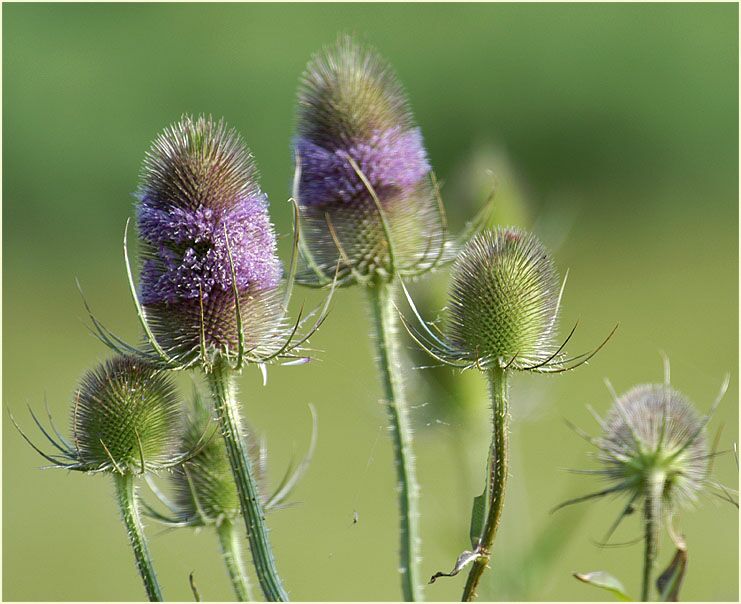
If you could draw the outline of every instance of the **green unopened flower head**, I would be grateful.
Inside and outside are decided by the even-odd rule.
[[[57,467],[88,472],[116,472],[122,474],[139,474],[171,467],[182,462],[187,455],[178,453],[181,407],[174,385],[167,373],[132,356],[118,356],[99,365],[84,375],[72,402],[71,439],[64,438],[52,422],[52,430],[57,438],[52,437],[33,413],[34,421],[57,451],[51,454],[43,453],[21,432],[24,437],[37,451]]]
[[[152,513],[153,517],[165,524],[176,526],[195,526],[218,525],[225,520],[232,520],[240,515],[239,497],[223,439],[216,433],[217,427],[207,403],[195,389],[192,409],[185,419],[180,440],[180,449],[196,452],[185,461],[175,468],[169,477],[174,495],[174,501],[170,501],[159,492],[156,485],[152,485],[155,493],[172,514],[170,518]],[[316,422],[308,453],[296,468],[289,468],[279,488],[270,494],[267,482],[267,451],[265,443],[256,436],[250,426],[244,424],[242,429],[246,434],[249,445],[248,454],[253,473],[264,509],[271,510],[281,507],[310,464],[316,442]]]
[[[303,74],[299,91],[297,134],[295,141],[296,173],[294,196],[299,203],[304,230],[304,256],[308,264],[300,280],[310,285],[329,282],[340,260],[340,283],[364,282],[375,277],[388,278],[394,274],[418,274],[434,267],[441,259],[444,246],[444,223],[420,129],[415,124],[404,90],[390,66],[373,50],[362,46],[350,37],[342,35],[336,44],[313,57]]]
[[[575,331],[576,325],[561,344],[557,344],[557,322],[565,280],[559,286],[559,276],[549,253],[534,235],[514,227],[498,228],[477,233],[465,246],[453,267],[446,328],[442,332],[430,326],[422,319],[406,289],[407,299],[422,327],[421,332],[402,317],[408,332],[426,352],[442,363],[466,369],[475,367],[481,370],[497,367],[546,373],[556,373],[571,370],[591,359],[606,343],[616,330],[617,325],[602,343],[592,351],[568,358],[562,352]]]
[[[193,524],[205,524],[218,521],[222,518],[232,519],[240,514],[239,498],[223,440],[215,433],[217,425],[212,421],[208,407],[197,393],[192,411],[187,417],[182,434],[182,445],[186,450],[193,448],[205,433],[208,439],[205,445],[188,461],[175,469],[171,476],[171,482],[174,492],[177,515],[182,521]],[[251,462],[256,462],[254,439],[249,437]],[[262,479],[258,468],[258,483]]]
[[[177,446],[177,433],[180,416],[180,406],[173,383],[164,372],[130,357],[117,357],[88,372],[83,378],[76,397],[72,421],[73,436],[81,460],[92,467],[112,466],[117,469],[139,472],[144,468],[156,468],[166,464],[172,458]]]
[[[500,228],[477,235],[467,246],[454,266],[450,294],[448,336],[452,346],[472,359],[478,359],[481,366],[510,363],[513,368],[522,368],[546,360],[556,349],[556,324],[559,302],[560,281],[552,258],[535,236],[515,228]]]

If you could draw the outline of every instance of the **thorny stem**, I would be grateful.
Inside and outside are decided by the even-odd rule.
[[[462,601],[472,601],[476,599],[478,586],[491,557],[491,550],[501,518],[508,472],[509,418],[508,402],[509,396],[509,384],[506,369],[496,366],[488,371],[490,395],[492,406],[493,429],[490,456],[487,466],[487,482],[488,512],[482,533],[476,550],[478,555],[472,566],[463,592]]]
[[[217,531],[223,558],[236,596],[238,601],[242,602],[253,601],[254,598],[249,580],[244,570],[244,566],[242,558],[241,546],[232,521],[228,519],[224,519],[218,527]]]
[[[648,476],[647,494],[644,506],[644,557],[641,598],[642,601],[649,601],[652,576],[658,551],[661,499],[664,486],[664,475],[660,471]]]
[[[142,579],[149,600],[155,602],[163,601],[161,592],[152,563],[145,536],[137,503],[134,482],[134,475],[129,472],[122,474],[113,472],[117,500],[134,554],[138,571]]]
[[[266,600],[271,601],[288,601],[287,594],[278,575],[265,521],[264,513],[255,481],[253,477],[241,426],[241,421],[237,404],[233,370],[225,359],[218,359],[207,376],[213,399],[215,414],[219,429],[223,436],[238,494],[257,577]]]
[[[403,389],[398,336],[398,317],[393,301],[396,289],[395,284],[378,281],[368,289],[379,370],[383,387],[395,462],[398,488],[398,503],[400,511],[400,568],[404,601],[423,601],[418,568],[420,542],[418,522],[418,505],[419,489],[416,479],[410,420]]]

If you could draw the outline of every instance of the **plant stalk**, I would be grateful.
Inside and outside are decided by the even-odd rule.
[[[405,601],[423,601],[418,568],[420,543],[418,506],[419,488],[416,479],[414,455],[412,449],[412,434],[408,409],[404,394],[398,334],[398,315],[393,303],[396,287],[394,283],[378,282],[368,289],[379,370],[383,388],[395,462],[398,488],[398,504],[400,512],[400,567],[403,597]]]
[[[651,589],[651,582],[658,551],[661,499],[664,486],[664,476],[661,472],[651,475],[648,480],[647,493],[644,508],[644,556],[641,597],[641,601],[649,601]]]
[[[217,531],[223,558],[236,596],[238,601],[242,602],[253,601],[254,598],[249,580],[244,570],[244,564],[242,558],[241,546],[232,521],[228,519],[224,519],[218,527]]]
[[[161,591],[156,576],[147,544],[137,503],[133,474],[129,473],[121,474],[117,472],[113,474],[117,500],[134,554],[137,568],[142,579],[149,601],[156,602],[163,601]]]
[[[490,455],[487,466],[487,482],[488,512],[477,550],[478,556],[473,563],[463,592],[462,601],[472,601],[476,599],[478,586],[491,557],[491,550],[501,519],[508,473],[509,423],[510,418],[508,409],[509,391],[509,380],[505,369],[497,366],[488,371],[489,387],[492,409],[493,428]]]
[[[217,359],[207,377],[213,400],[215,413],[220,432],[223,436],[232,471],[237,488],[251,552],[259,584],[267,601],[288,601],[288,597],[277,571],[274,557],[270,543],[263,509],[256,483],[253,476],[244,439],[236,396],[236,390],[233,370],[226,359]]]

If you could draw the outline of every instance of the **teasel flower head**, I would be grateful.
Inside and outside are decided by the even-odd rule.
[[[307,285],[320,286],[329,283],[338,263],[340,284],[390,279],[395,275],[418,275],[438,266],[445,258],[446,220],[420,129],[416,126],[404,91],[392,69],[374,50],[364,47],[348,36],[341,36],[336,44],[313,57],[303,74],[298,97],[298,120],[295,154],[294,198],[299,202],[304,234],[302,253],[305,265],[298,280]]]
[[[296,353],[325,317],[329,299],[318,321],[300,339],[295,337],[305,318],[300,316],[294,325],[288,325],[287,308],[296,271],[298,236],[295,232],[293,257],[286,280],[276,252],[276,236],[269,217],[267,197],[260,188],[252,155],[236,131],[211,118],[185,116],[158,135],[144,159],[138,195],[137,220],[142,250],[140,289],[137,293],[128,259],[126,236],[123,243],[131,291],[148,343],[143,351],[128,345],[109,331],[90,313],[97,336],[114,350],[134,354],[172,370],[201,365],[208,369],[219,356],[228,358],[237,369],[247,362],[261,364],[282,357],[294,362],[306,358]]]
[[[728,388],[729,376],[724,379],[719,393],[706,415],[698,413],[691,401],[683,394],[671,386],[669,364],[665,358],[665,379],[663,383],[638,385],[618,396],[609,381],[606,382],[613,398],[612,406],[604,419],[590,408],[601,429],[601,435],[594,437],[569,424],[577,433],[595,447],[599,469],[576,471],[597,476],[606,483],[602,490],[561,503],[555,510],[569,505],[612,495],[622,495],[627,501],[626,506],[611,527],[605,539],[606,543],[621,521],[637,507],[655,506],[653,512],[656,518],[663,522],[676,542],[677,538],[670,521],[681,509],[693,506],[702,494],[712,489],[723,498],[728,495],[727,489],[711,478],[712,461],[718,453],[708,440],[706,427]]]
[[[49,413],[52,436],[29,407],[33,420],[56,451],[47,454],[39,448],[21,431],[22,436],[32,447],[55,467],[92,473],[111,472],[122,474],[145,474],[176,466],[192,455],[203,442],[203,435],[192,443],[193,447],[183,454],[178,447],[178,432],[180,425],[180,402],[173,384],[167,373],[134,357],[119,356],[103,363],[84,375],[72,401],[71,438],[65,438],[55,426]]]
[[[225,520],[232,521],[241,514],[238,494],[223,441],[216,432],[217,428],[207,404],[195,388],[193,395],[193,406],[182,429],[180,446],[184,451],[197,449],[197,453],[175,468],[168,478],[174,497],[169,499],[153,481],[149,479],[149,486],[161,502],[168,510],[170,515],[161,514],[150,506],[146,506],[147,514],[167,526],[189,526],[196,527],[218,525]],[[310,465],[317,442],[317,423],[314,408],[310,407],[313,423],[311,441],[306,455],[295,467],[291,463],[275,492],[270,493],[267,477],[267,447],[264,439],[258,439],[251,428],[245,424],[242,429],[248,437],[249,448],[248,453],[264,509],[268,511],[286,506],[286,501]]]
[[[420,317],[407,291],[407,299],[421,326],[420,330],[404,319],[408,331],[421,347],[442,363],[466,369],[475,367],[483,371],[493,367],[551,373],[566,371],[586,362],[604,345],[615,330],[594,351],[568,358],[562,353],[577,326],[559,346],[557,339],[557,323],[561,299],[566,280],[561,283],[552,257],[534,235],[513,227],[499,227],[478,234],[469,241],[453,266],[446,325],[442,331],[429,325]]]
[[[242,312],[251,319],[244,327],[245,346],[252,349],[281,318],[276,293],[283,271],[276,254],[276,239],[268,213],[267,196],[260,190],[252,156],[235,131],[210,119],[185,117],[158,136],[144,160],[137,217],[140,238],[145,247],[140,283],[142,303],[149,317],[156,338],[175,355],[188,355],[200,350],[237,350],[239,337],[236,314],[237,298]]]

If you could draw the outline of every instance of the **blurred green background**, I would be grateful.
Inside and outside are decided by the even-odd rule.
[[[638,593],[641,547],[600,548],[595,545],[621,508],[617,501],[602,501],[548,515],[554,504],[598,487],[588,476],[569,475],[563,468],[591,466],[586,444],[564,425],[564,417],[594,433],[587,403],[604,413],[611,401],[602,379],[609,376],[619,393],[636,383],[662,379],[660,349],[672,359],[673,383],[706,410],[726,371],[731,371],[731,387],[711,427],[725,426],[719,445],[726,450],[738,437],[738,7],[733,4],[309,5],[5,4],[3,10],[3,402],[32,433],[26,402],[41,410],[45,393],[57,422],[67,425],[71,396],[81,373],[108,353],[85,329],[76,276],[103,321],[131,340],[139,333],[124,274],[120,242],[143,154],[158,131],[185,112],[221,115],[242,132],[257,158],[286,261],[290,218],[291,141],[296,82],[310,54],[344,30],[372,43],[392,62],[407,87],[455,228],[479,208],[495,174],[498,190],[496,220],[535,229],[555,251],[560,270],[571,269],[564,304],[563,328],[582,320],[570,350],[578,353],[600,341],[618,320],[616,338],[585,368],[560,376],[520,375],[513,386],[512,477],[501,531],[482,595],[486,599],[594,600],[605,596],[571,578],[571,571],[610,570]],[[339,292],[330,319],[311,343],[324,352],[308,366],[272,368],[266,389],[253,368],[240,379],[244,409],[252,424],[268,438],[274,480],[309,441],[309,402],[319,410],[320,441],[314,464],[294,496],[300,504],[268,517],[281,572],[294,600],[396,600],[399,596],[394,475],[374,370],[362,291]],[[144,597],[107,479],[38,468],[43,462],[21,440],[3,414],[3,598],[7,600],[136,600]],[[489,421],[482,376],[410,369],[410,395],[415,404],[416,448],[422,492],[423,576],[450,567],[467,542],[471,498],[481,490]],[[690,562],[683,600],[738,600],[738,512],[708,493],[679,523],[689,542]],[[150,528],[151,547],[168,599],[191,600],[187,576],[192,569],[204,599],[232,598],[212,534]],[[413,290],[430,318],[445,304],[445,270]],[[458,576],[425,588],[429,600],[458,599],[465,579]],[[735,489],[738,469],[730,454],[717,458],[713,475]],[[631,517],[614,538],[626,542],[639,535],[639,518]],[[316,293],[298,288],[295,302],[320,300]],[[427,364],[409,345],[411,365]],[[671,553],[665,541],[660,563],[666,565]]]

